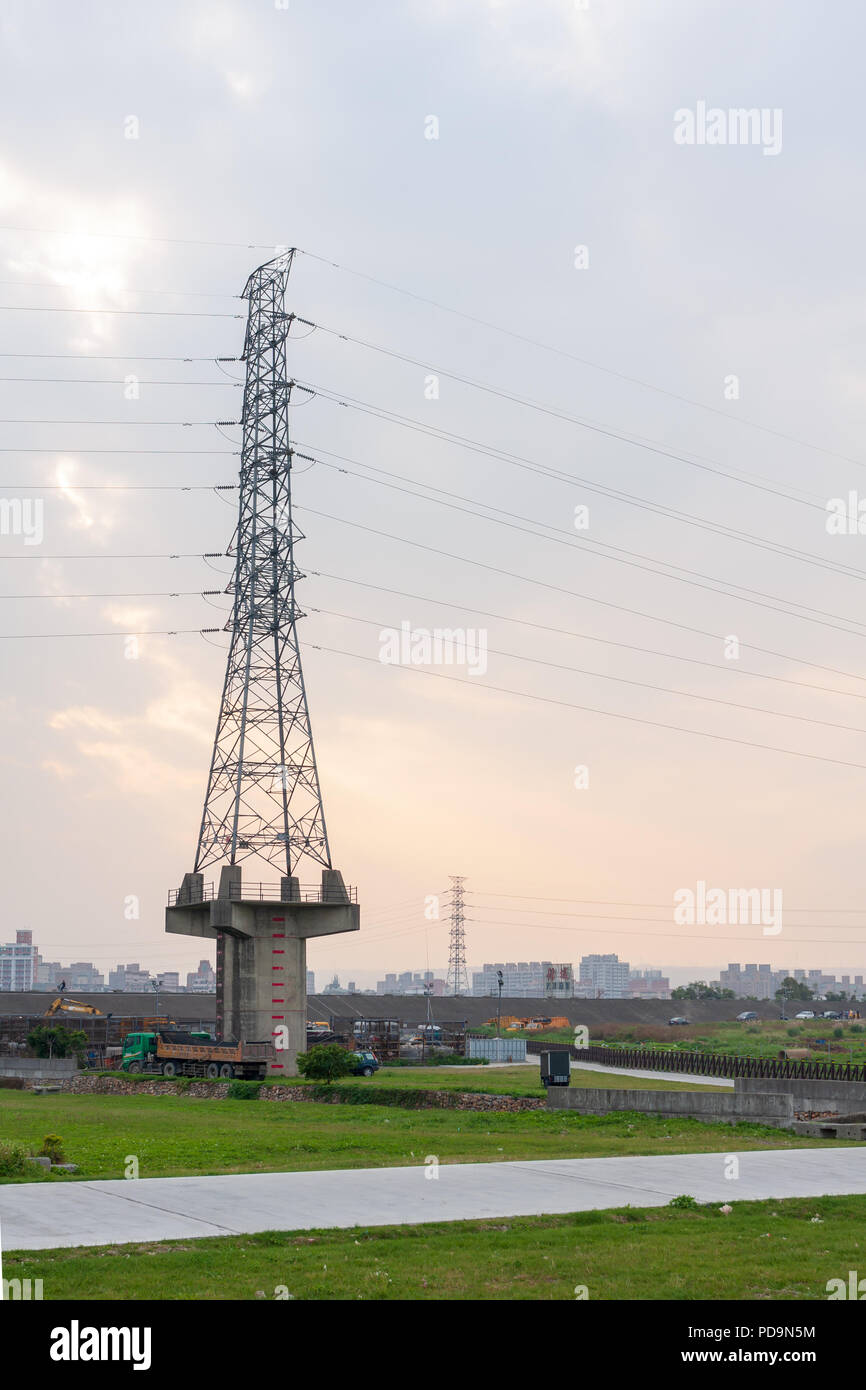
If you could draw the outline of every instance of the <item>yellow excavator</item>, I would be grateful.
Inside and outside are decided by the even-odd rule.
[[[58,995],[46,1011],[43,1017],[48,1018],[65,1015],[84,1015],[100,1017],[104,1016],[99,1009],[86,1003],[69,998],[64,995]]]

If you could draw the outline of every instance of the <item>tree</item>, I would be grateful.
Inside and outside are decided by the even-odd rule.
[[[803,1001],[811,1000],[814,996],[812,991],[803,981],[799,981],[790,976],[785,978],[780,986],[774,993],[777,1000],[787,999]]]
[[[689,985],[675,988],[671,993],[671,998],[675,1000],[690,1000],[695,1001],[708,1000],[727,999],[735,997],[732,990],[712,986],[703,981],[693,981]]]
[[[61,1025],[38,1025],[28,1034],[27,1041],[28,1047],[40,1058],[63,1058],[75,1054],[80,1066],[84,1066],[84,1054],[87,1043],[87,1035],[81,1030],[72,1031]]]
[[[311,1080],[320,1081],[330,1084],[335,1080],[353,1073],[355,1066],[354,1055],[335,1043],[333,1044],[320,1044],[312,1046],[307,1053],[298,1055],[297,1062],[300,1073]]]

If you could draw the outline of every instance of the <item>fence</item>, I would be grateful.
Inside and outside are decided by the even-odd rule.
[[[612,1048],[598,1045],[580,1049],[570,1044],[568,1049],[573,1060],[596,1063],[608,1066],[635,1068],[731,1078],[748,1077],[776,1079],[827,1080],[866,1082],[866,1064],[835,1063],[818,1059],[771,1059],[682,1051],[663,1051],[647,1048]],[[555,1045],[538,1039],[527,1040],[527,1054],[535,1055]]]

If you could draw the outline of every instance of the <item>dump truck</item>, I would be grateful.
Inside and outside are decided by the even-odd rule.
[[[124,1040],[120,1067],[131,1073],[151,1072],[168,1077],[180,1075],[227,1079],[235,1077],[250,1079],[264,1079],[268,1065],[276,1057],[273,1041],[257,1042],[218,1041],[205,1034],[166,1029],[157,1031],[129,1033]]]

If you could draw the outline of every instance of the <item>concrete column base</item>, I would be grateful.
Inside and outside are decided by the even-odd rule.
[[[253,886],[243,889],[240,866],[227,866],[222,871],[218,896],[207,899],[202,875],[187,874],[174,904],[166,908],[166,932],[216,940],[217,946],[217,1036],[247,1042],[274,1041],[274,1054],[267,1071],[276,1076],[297,1076],[297,1054],[306,1050],[306,939],[360,929],[360,907],[353,903],[338,871],[323,870],[322,890],[315,901],[302,901],[296,878],[282,879],[280,892],[288,899],[261,900]]]

